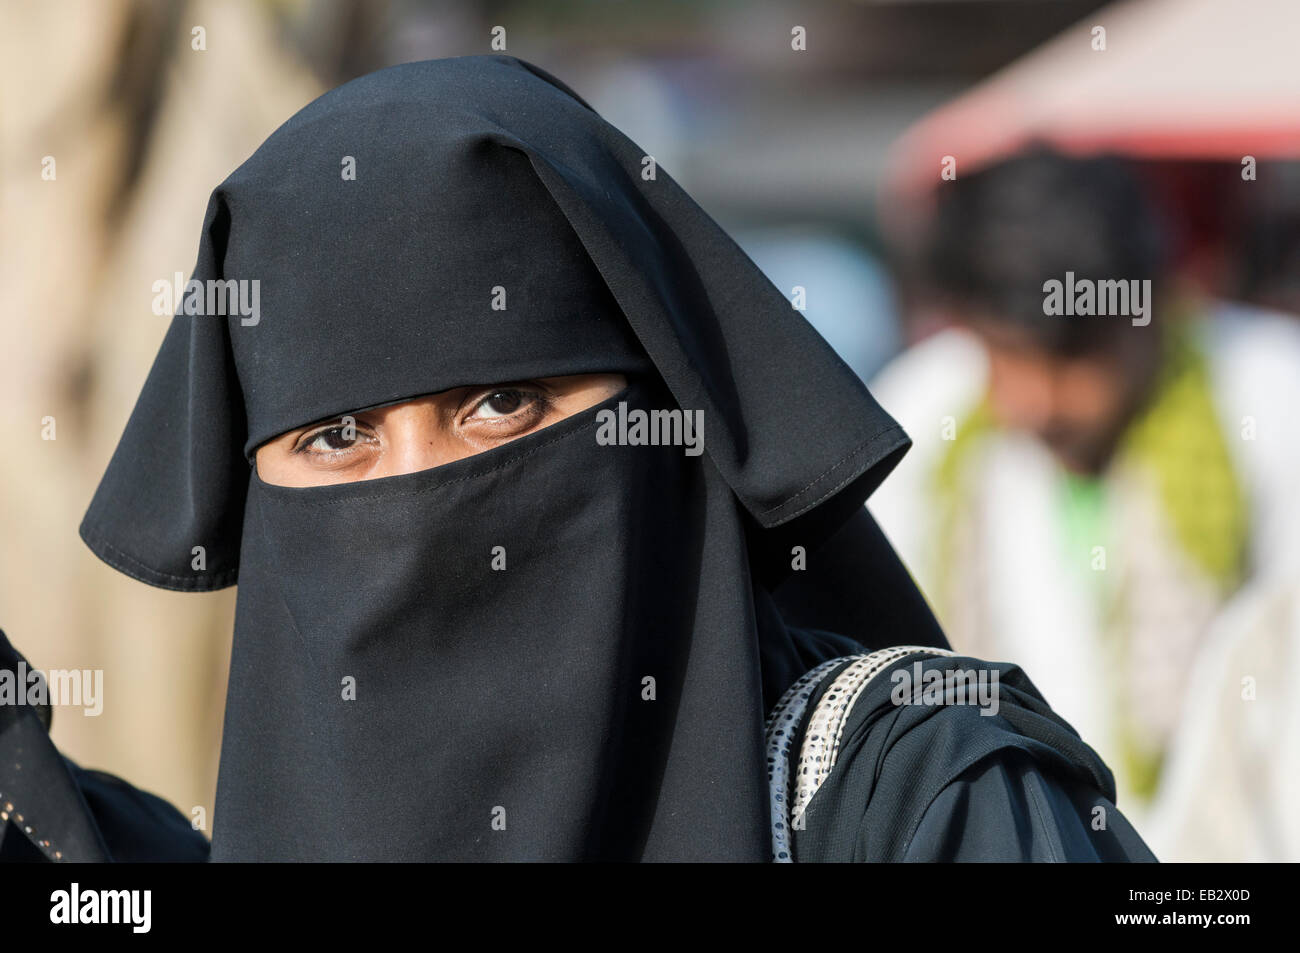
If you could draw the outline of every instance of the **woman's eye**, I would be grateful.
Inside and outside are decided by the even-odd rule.
[[[511,416],[533,403],[537,399],[537,395],[530,392],[510,389],[503,389],[487,394],[476,406],[470,417],[491,419]]]
[[[356,433],[354,427],[352,432],[345,433],[345,428],[340,426],[318,431],[299,447],[301,451],[316,453],[330,453],[350,449],[363,439],[361,435]]]

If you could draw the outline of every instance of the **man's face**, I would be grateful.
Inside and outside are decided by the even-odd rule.
[[[1040,346],[1026,333],[1001,323],[979,322],[971,325],[985,345],[990,365],[989,396],[994,416],[1002,426],[1032,434],[1048,447],[1064,467],[1079,473],[1098,473],[1106,466],[1126,425],[1148,391],[1155,369],[1150,333],[1141,341],[1117,335],[1109,348],[1075,356],[1059,355]]]

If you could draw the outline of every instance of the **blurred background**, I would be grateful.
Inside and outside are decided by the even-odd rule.
[[[235,593],[181,594],[151,589],[102,566],[81,544],[76,530],[169,323],[152,312],[153,282],[192,269],[207,195],[281,123],[323,91],[374,69],[410,60],[502,51],[554,72],[649,153],[720,221],[902,422],[916,446],[870,503],[961,651],[1017,662],[1116,772],[1120,805],[1163,860],[1300,860],[1300,700],[1300,501],[1300,204],[1300,4],[1285,0],[861,0],[857,2],[417,2],[413,0],[3,0],[0,4],[0,396],[20,441],[0,457],[0,625],[35,667],[104,669],[104,714],[57,708],[52,738],[73,761],[117,774],[190,812],[203,807],[210,834]],[[1044,315],[1044,281],[1150,280],[1149,318]]]

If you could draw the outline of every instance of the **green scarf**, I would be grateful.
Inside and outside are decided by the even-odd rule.
[[[1208,362],[1188,320],[1170,324],[1162,362],[1151,398],[1120,438],[1113,462],[1131,463],[1151,474],[1177,544],[1224,596],[1236,588],[1245,574],[1249,524],[1248,504],[1217,416]],[[939,502],[939,537],[937,541],[938,599],[945,615],[953,611],[950,582],[955,559],[954,535],[961,515],[970,502],[969,474],[973,450],[998,428],[987,395],[957,426],[956,433],[933,475],[935,496]],[[1096,531],[1105,517],[1105,480],[1062,473],[1060,483],[1062,531],[1077,541]],[[1124,692],[1119,692],[1118,725],[1124,766],[1134,792],[1145,799],[1154,793],[1165,753],[1140,743]],[[1115,605],[1107,588],[1095,586],[1094,596],[1107,607],[1098,617],[1112,619],[1122,614],[1122,606]],[[1127,658],[1127,639],[1114,646],[1121,667]]]

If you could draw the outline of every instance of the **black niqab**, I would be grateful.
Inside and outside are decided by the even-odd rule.
[[[767,860],[769,841],[763,715],[797,675],[827,657],[891,643],[945,644],[925,605],[861,504],[906,449],[908,439],[781,293],[662,168],[647,178],[645,154],[551,75],[509,56],[475,56],[403,65],[361,78],[321,97],[286,123],[211,195],[193,279],[259,282],[257,316],[177,314],[81,530],[86,543],[109,564],[149,584],[187,591],[240,585],[215,818],[214,860],[614,859]],[[623,394],[505,446],[431,470],[337,486],[293,488],[265,484],[250,465],[261,442],[319,419],[460,386],[614,370],[630,379]],[[595,439],[599,412],[625,402],[629,408],[702,410],[705,454],[689,457],[680,446],[604,446]],[[808,569],[791,573],[794,546],[805,547]]]

